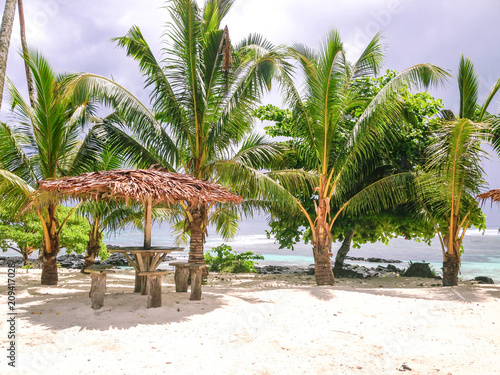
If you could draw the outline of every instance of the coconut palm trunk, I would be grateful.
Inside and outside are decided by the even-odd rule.
[[[316,219],[314,231],[313,248],[313,253],[315,264],[315,277],[317,285],[334,285],[334,276],[331,265],[330,258],[331,256],[332,238],[327,219],[329,212],[329,206],[328,199],[321,197],[318,201],[316,211]]]
[[[205,263],[203,251],[205,239],[206,228],[206,224],[208,221],[207,210],[205,206],[200,204],[198,204],[190,209],[191,220],[189,225],[190,237],[190,241],[189,262],[196,263]]]
[[[16,4],[17,0],[6,0],[2,22],[0,33],[0,109],[2,104],[4,85],[5,81],[8,53],[11,37],[13,25],[15,14]]]
[[[443,263],[443,286],[458,286],[458,275],[460,267],[460,255],[447,255]]]
[[[99,223],[97,219],[91,227],[89,234],[89,240],[87,244],[86,254],[84,259],[84,263],[81,272],[84,273],[87,268],[95,264],[95,259],[99,251],[100,247],[100,242],[102,238],[102,234],[99,228]]]
[[[26,37],[25,25],[24,8],[22,0],[18,0],[19,11],[20,31],[22,50],[25,57],[28,53],[28,47]],[[35,93],[33,77],[30,69],[27,60],[25,60],[25,68],[29,97],[31,106],[33,106],[35,102]]]
[[[443,259],[443,286],[458,286],[458,276],[460,268],[461,260],[460,246],[460,242],[461,241],[457,240],[458,236],[457,222],[459,218],[455,217],[453,223],[450,227],[451,231],[451,236],[449,233],[444,236],[443,241],[446,248],[446,252]]]
[[[58,281],[57,256],[60,250],[59,233],[59,224],[56,215],[57,206],[52,204],[47,207],[48,218],[44,223],[44,239],[42,249],[42,264],[41,285],[57,285]]]

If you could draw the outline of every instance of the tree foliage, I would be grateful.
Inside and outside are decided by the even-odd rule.
[[[10,249],[20,253],[26,261],[31,253],[41,249],[43,240],[43,230],[42,225],[38,217],[32,213],[26,213],[19,217],[15,214],[13,215],[9,209],[4,206],[0,206],[0,247],[4,252]],[[74,213],[68,219],[64,228],[61,233],[60,240],[61,247],[66,249],[67,254],[72,252],[81,253],[85,250],[90,226],[84,218]],[[57,210],[57,218],[62,221],[71,213],[72,207],[59,206]]]
[[[216,272],[239,273],[245,273],[256,272],[255,267],[255,260],[262,260],[265,258],[258,254],[251,252],[238,253],[234,251],[233,252],[231,247],[225,244],[223,244],[211,249],[209,253],[205,254],[205,259],[206,263],[209,267],[210,271]]]
[[[392,124],[397,134],[387,148],[383,150],[385,162],[375,172],[365,178],[354,190],[358,190],[379,178],[389,174],[418,170],[425,164],[425,153],[439,124],[435,119],[435,115],[444,107],[442,101],[433,97],[427,92],[413,93],[404,85],[401,89],[401,97],[405,104],[406,119]],[[408,204],[364,215],[345,214],[337,218],[337,224],[332,227],[332,238],[337,241],[342,241],[348,231],[354,231],[353,246],[358,247],[364,243],[381,241],[387,244],[389,239],[399,236],[409,239],[422,240],[429,243],[434,235],[433,226],[423,217],[415,214],[415,207]],[[288,137],[283,141],[287,146],[286,162],[290,168],[310,168],[307,161],[312,159],[312,150],[299,140],[299,136],[292,112],[287,109],[281,109],[271,105],[256,109],[255,114],[260,120],[270,121],[274,123],[264,128],[269,137]],[[270,221],[271,230],[268,235],[274,235],[282,248],[290,248],[301,239],[307,242],[311,240],[311,232],[304,217],[275,212]],[[388,70],[385,75],[378,77],[362,77],[357,80],[361,86],[360,93],[361,100],[349,110],[344,120],[345,131],[351,131],[371,99],[392,79],[397,76],[398,72]],[[307,195],[302,195],[301,202],[309,213],[314,213],[314,207]],[[338,143],[337,148],[342,146]]]

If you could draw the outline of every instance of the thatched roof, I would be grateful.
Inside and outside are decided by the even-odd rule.
[[[65,177],[49,181],[39,181],[39,190],[51,192],[61,196],[79,199],[93,198],[98,200],[115,198],[128,200],[132,199],[143,202],[146,198],[151,197],[152,202],[159,202],[174,203],[180,201],[208,203],[213,202],[242,202],[242,197],[231,193],[220,185],[197,179],[189,175],[167,172],[151,169],[116,169],[118,170],[92,172],[73,177]]]
[[[483,205],[486,200],[490,199],[493,201],[491,202],[496,202],[500,203],[500,189],[494,189],[489,191],[478,195],[477,198]]]

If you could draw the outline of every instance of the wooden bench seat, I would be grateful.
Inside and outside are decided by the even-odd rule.
[[[188,286],[188,281],[191,277],[191,291],[190,300],[201,300],[202,290],[201,288],[202,284],[202,278],[203,270],[206,266],[206,264],[202,263],[176,262],[168,264],[175,267],[175,272],[174,277],[176,288],[176,292],[187,292]]]
[[[99,309],[103,307],[104,303],[104,296],[106,289],[106,275],[109,273],[114,273],[117,271],[110,268],[114,267],[110,265],[95,265],[86,268],[86,273],[90,274],[91,278],[91,286],[89,296],[91,299],[92,309]]]
[[[162,306],[161,281],[161,276],[169,273],[169,271],[157,270],[155,271],[145,271],[137,273],[140,276],[145,276],[147,280],[147,286],[146,288],[148,297],[147,302],[147,308],[154,308]]]

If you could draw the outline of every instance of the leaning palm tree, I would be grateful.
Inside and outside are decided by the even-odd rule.
[[[0,32],[0,108],[2,103],[7,64],[7,60],[10,43],[16,8],[17,0],[6,0],[5,5]]]
[[[312,214],[301,200],[297,199],[296,204],[307,220],[311,229],[316,279],[317,285],[333,285],[334,277],[330,263],[332,240],[332,228],[340,214],[347,211],[356,214],[389,207],[405,201],[405,195],[399,185],[410,180],[409,174],[394,175],[382,178],[350,195],[367,176],[383,163],[384,151],[393,139],[391,124],[405,122],[404,103],[401,96],[403,86],[412,87],[437,83],[447,75],[443,70],[430,64],[416,65],[395,76],[375,97],[367,99],[363,94],[364,86],[360,77],[376,74],[383,61],[383,53],[379,35],[375,36],[355,63],[348,62],[339,34],[333,30],[327,37],[319,52],[298,44],[290,48],[290,53],[298,62],[305,80],[302,91],[289,76],[282,75],[284,98],[291,110],[296,124],[294,131],[297,142],[308,152],[303,152],[304,157],[310,157],[306,162],[316,173],[314,195],[304,198],[307,203],[313,201],[314,209]],[[367,105],[353,125],[348,114],[350,109],[359,106],[360,102]]]
[[[457,117],[449,110],[442,112],[442,126],[429,150],[429,162],[419,184],[426,210],[435,227],[441,245],[443,256],[443,286],[457,286],[460,266],[463,239],[468,228],[473,225],[484,225],[484,218],[475,198],[485,183],[481,159],[487,156],[481,148],[481,143],[490,138],[491,130],[499,121],[496,117],[488,113],[488,107],[500,87],[500,79],[492,88],[483,105],[478,105],[479,81],[472,62],[462,56],[459,67],[458,80],[460,92],[460,109]]]
[[[44,57],[36,52],[30,52],[24,56],[30,68],[35,83],[36,99],[32,106],[25,100],[17,89],[11,84],[10,91],[14,120],[10,125],[2,124],[0,128],[0,196],[11,201],[19,211],[30,202],[39,180],[50,179],[72,174],[75,170],[83,167],[95,157],[96,147],[92,137],[89,133],[83,141],[80,139],[83,126],[94,108],[89,100],[90,95],[80,96],[81,101],[75,101],[75,98],[67,95],[66,87],[72,77],[68,75],[56,75]],[[53,285],[58,281],[56,257],[60,249],[59,237],[65,221],[59,222],[56,216],[58,202],[52,202],[45,207],[32,206],[41,221],[43,229],[43,243],[42,247],[43,265],[41,280],[42,284]]]
[[[158,61],[138,27],[132,27],[127,34],[115,40],[129,55],[138,61],[147,88],[151,90],[151,111],[116,83],[101,77],[89,74],[80,76],[74,83],[74,91],[91,89],[95,94],[116,109],[119,117],[109,119],[101,125],[102,136],[121,152],[129,163],[144,167],[156,164],[168,170],[186,173],[198,178],[230,185],[241,180],[244,172],[246,179],[260,180],[261,184],[253,183],[255,189],[265,184],[274,186],[271,180],[263,178],[258,169],[279,154],[278,147],[269,143],[262,137],[249,133],[253,125],[252,113],[260,99],[262,92],[270,86],[271,79],[276,71],[290,68],[280,60],[279,51],[259,35],[252,35],[235,47],[230,42],[228,28],[222,28],[221,23],[233,4],[232,0],[207,0],[201,9],[195,0],[174,0],[168,3],[172,22],[164,35],[166,41],[162,59]],[[210,210],[216,207],[192,203],[183,205],[186,231],[190,234],[189,262],[204,262],[203,247]],[[250,193],[247,184],[246,196]]]

